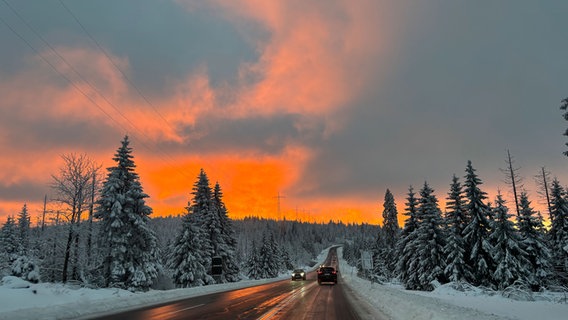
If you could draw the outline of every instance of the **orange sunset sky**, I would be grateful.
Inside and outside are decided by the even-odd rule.
[[[492,201],[499,188],[510,199],[500,168],[505,168],[506,149],[510,150],[535,208],[544,210],[533,178],[543,166],[564,184],[568,183],[564,130],[568,124],[561,118],[560,102],[568,93],[565,83],[567,44],[565,38],[567,3],[522,1],[512,8],[501,2],[479,7],[472,3],[356,0],[310,1],[262,1],[258,0],[212,1],[49,1],[0,2],[0,222],[19,212],[25,202],[34,218],[41,213],[44,195],[52,196],[49,184],[63,164],[61,154],[85,154],[106,168],[113,165],[112,158],[124,135],[129,134],[138,173],[155,216],[182,214],[201,167],[213,183],[220,182],[231,218],[253,216],[323,222],[380,223],[385,191],[389,187],[402,214],[408,186],[413,185],[417,193],[426,180],[433,187],[443,209],[453,173],[462,178],[468,160],[472,161]]]

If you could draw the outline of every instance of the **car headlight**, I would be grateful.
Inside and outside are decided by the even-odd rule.
[[[306,274],[303,272],[299,274],[302,276],[304,276]]]

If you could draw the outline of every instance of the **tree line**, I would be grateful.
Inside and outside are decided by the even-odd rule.
[[[138,175],[127,135],[114,155],[115,166],[108,168],[104,180],[99,167],[85,155],[63,155],[64,165],[58,174],[53,176],[52,188],[55,194],[53,202],[57,206],[47,214],[51,221],[39,220],[37,227],[32,227],[26,204],[16,218],[10,215],[0,231],[0,275],[14,275],[32,282],[73,282],[95,287],[114,287],[137,291],[143,291],[153,288],[164,289],[197,286],[238,281],[244,278],[257,279],[274,277],[299,265],[304,266],[315,264],[314,258],[326,247],[342,241],[354,226],[335,223],[313,224],[294,221],[276,221],[251,217],[237,221],[229,219],[219,182],[212,187],[205,171],[201,170],[192,188],[191,198],[181,214],[175,216],[151,218],[152,210],[144,201],[149,196],[144,193]],[[213,273],[214,257],[222,262],[218,271]]]
[[[550,224],[546,228],[541,213],[534,209],[527,193],[522,186],[522,180],[507,149],[506,168],[502,169],[513,194],[514,209],[512,214],[500,191],[492,203],[481,188],[482,180],[477,174],[471,161],[467,162],[463,184],[455,174],[447,194],[444,213],[432,188],[425,182],[417,194],[411,185],[408,190],[404,211],[406,217],[403,228],[399,227],[397,207],[392,193],[387,189],[384,199],[383,224],[375,237],[356,238],[354,242],[345,246],[344,253],[349,262],[362,271],[361,251],[372,252],[373,267],[368,277],[381,281],[397,278],[407,289],[420,290],[433,290],[437,285],[452,282],[458,287],[468,284],[502,290],[511,286],[516,286],[535,291],[556,286],[568,286],[568,192],[555,177],[552,182],[544,166],[538,176],[541,194],[546,200]],[[561,110],[568,110],[568,98],[562,100]],[[568,122],[568,111],[563,116]],[[563,135],[568,137],[568,128]]]
[[[480,188],[483,183],[470,161],[468,161],[462,184],[457,176],[453,176],[446,198],[444,213],[433,190],[426,181],[417,194],[410,185],[407,195],[403,214],[406,218],[403,228],[399,227],[397,208],[393,194],[387,189],[384,197],[383,224],[375,236],[361,239],[346,245],[344,251],[345,257],[362,271],[361,251],[371,251],[373,259],[373,268],[368,276],[380,281],[398,279],[407,289],[432,291],[437,285],[450,282],[480,286],[502,290],[512,285],[516,285],[533,290],[568,284],[568,194],[555,177],[547,188],[550,227],[546,228],[541,214],[533,208],[526,191],[519,191],[516,212],[512,214],[500,191],[493,203],[488,200],[487,193]]]

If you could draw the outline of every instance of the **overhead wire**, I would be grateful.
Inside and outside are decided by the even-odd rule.
[[[66,75],[59,71],[55,65],[53,64],[46,58],[27,40],[8,23],[5,19],[0,16],[0,21],[13,33],[21,40],[38,56],[63,78],[68,82],[78,91],[82,94],[94,104],[104,114],[117,124],[120,125],[120,123],[100,106],[94,99],[85,92]]]
[[[63,8],[67,11],[87,36],[96,46],[105,57],[111,64],[122,76],[135,90],[138,94],[154,111],[167,126],[174,132],[176,131],[175,129],[142,92],[138,87],[127,75],[114,61],[104,48],[94,37],[86,28],[74,12],[65,4],[63,0],[59,0],[59,2]]]
[[[134,131],[143,136],[148,140],[152,140],[141,130],[123,113],[99,90],[86,79],[46,40],[40,35],[7,0],[2,0],[15,15],[23,22],[26,27],[32,31],[34,35],[40,39],[58,58],[77,75],[82,82],[83,82],[99,96],[110,106],[131,126]],[[119,128],[124,129],[121,123],[111,115],[92,97],[68,76],[61,71],[37,49],[21,34],[10,25],[1,15],[0,20],[13,33],[27,45],[30,49],[53,69],[57,73],[71,85],[76,90],[84,96],[104,114],[112,120]],[[159,149],[158,156],[167,163],[168,161],[163,157],[166,156],[173,160],[173,158],[167,153]],[[133,136],[133,138],[137,140],[148,150],[154,152],[154,150],[143,141]],[[178,172],[187,178],[190,176],[178,168],[177,168]]]

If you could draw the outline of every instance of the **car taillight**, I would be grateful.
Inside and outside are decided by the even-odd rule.
[[[336,274],[336,271],[331,272],[334,274]]]

